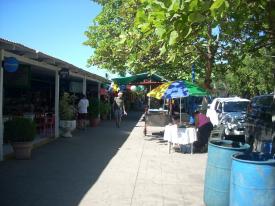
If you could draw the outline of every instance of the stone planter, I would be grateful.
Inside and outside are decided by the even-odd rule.
[[[31,142],[13,142],[12,145],[14,152],[15,158],[21,160],[26,159],[30,159],[31,157],[31,153],[33,145],[33,143]]]
[[[60,127],[62,130],[61,136],[66,137],[72,137],[72,136],[71,132],[75,130],[76,128],[76,120],[60,120]]]
[[[91,127],[95,127],[99,125],[100,121],[100,118],[90,118],[90,123]]]

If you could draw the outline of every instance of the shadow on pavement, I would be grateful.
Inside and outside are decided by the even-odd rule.
[[[0,205],[5,206],[52,206],[77,206],[86,193],[93,185],[109,162],[116,154],[119,149],[127,139],[132,130],[136,125],[142,113],[131,113],[123,120],[121,128],[116,128],[114,121],[107,120],[101,123],[99,127],[93,128],[89,128],[84,131],[76,131],[73,138],[60,138],[51,143],[33,151],[31,160],[8,160],[0,163]]]

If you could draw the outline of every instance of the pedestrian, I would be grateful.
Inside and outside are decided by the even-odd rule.
[[[123,93],[121,92],[119,92],[117,97],[114,98],[113,107],[113,109],[115,117],[116,123],[116,127],[120,127],[121,121],[122,114],[123,115],[127,115],[126,111],[125,110],[125,106],[123,97]]]
[[[86,128],[86,124],[87,114],[88,113],[87,109],[89,105],[89,100],[87,99],[85,94],[82,94],[82,96],[78,104],[78,111],[79,121],[79,125],[80,129],[84,129]]]
[[[196,141],[193,143],[195,152],[203,152],[206,150],[209,138],[212,130],[213,130],[213,126],[208,117],[204,114],[197,110],[194,112],[195,122],[195,126],[197,129],[197,141]]]

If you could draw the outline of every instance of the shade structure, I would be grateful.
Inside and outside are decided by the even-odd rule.
[[[116,78],[112,79],[112,81],[119,85],[136,84],[143,83],[141,82],[147,81],[157,83],[167,82],[167,80],[160,76],[156,74],[151,74],[148,72],[144,73],[142,73],[134,75],[127,77]]]
[[[152,97],[158,99],[169,99],[180,98],[190,96],[205,96],[209,94],[203,89],[190,82],[182,80],[178,80],[173,82],[168,82],[161,85],[150,91],[147,95],[148,97]]]

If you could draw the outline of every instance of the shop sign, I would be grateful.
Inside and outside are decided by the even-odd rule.
[[[18,68],[19,64],[16,58],[12,57],[7,57],[9,58],[5,58],[3,64],[4,69],[8,72],[16,72]]]
[[[61,79],[68,79],[69,77],[69,69],[63,68],[59,71],[59,75]]]

